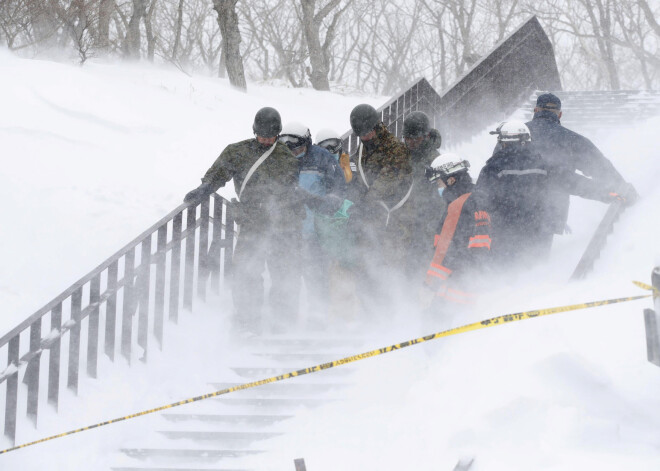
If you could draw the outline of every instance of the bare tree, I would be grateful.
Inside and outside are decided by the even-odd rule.
[[[140,55],[141,43],[140,24],[143,18],[146,14],[147,0],[132,0],[133,9],[132,10],[132,14],[127,26],[126,34],[122,46],[122,50],[124,57],[132,59],[139,59]]]
[[[238,18],[236,11],[236,4],[238,0],[213,0],[213,4],[217,14],[217,19],[220,29],[222,37],[222,51],[229,79],[232,86],[243,90],[247,89],[243,64],[243,60],[240,52],[241,34],[239,29]]]
[[[337,24],[341,16],[351,3],[351,0],[346,1],[343,7],[337,9],[342,0],[331,0],[318,8],[316,0],[299,0],[302,11],[302,24],[310,60],[311,68],[307,68],[307,73],[314,90],[330,90],[328,77],[329,73],[329,49],[335,37]],[[325,39],[321,42],[321,30],[324,20],[335,10],[330,22],[326,29]]]

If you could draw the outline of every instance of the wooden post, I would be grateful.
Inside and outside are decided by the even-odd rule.
[[[100,274],[92,278],[90,285],[90,305],[94,306],[89,315],[88,338],[87,365],[87,374],[92,378],[97,378],[97,368],[99,336],[99,312],[100,308],[99,304],[100,300]]]
[[[106,317],[105,340],[105,353],[111,361],[114,361],[115,346],[116,338],[116,310],[118,275],[118,261],[116,260],[108,267],[107,290],[110,294],[106,303]]]
[[[220,282],[220,262],[222,238],[222,223],[224,202],[222,198],[216,194],[214,194],[213,228],[211,248],[212,247],[216,249],[210,252],[209,253],[209,261],[211,269],[211,283],[212,289],[215,294],[219,294]]]
[[[124,284],[122,314],[121,339],[121,353],[130,365],[131,359],[132,333],[133,325],[132,327],[135,303],[134,302],[135,292],[133,284],[134,280],[135,262],[135,248],[131,248],[124,256],[125,263],[124,270],[124,276],[123,280]]]
[[[294,459],[295,471],[306,471],[306,467],[305,463],[304,458]]]
[[[165,298],[166,257],[167,233],[167,222],[158,229],[157,237],[156,268],[155,303],[154,324],[154,334],[158,343],[158,348],[162,351]]]
[[[59,337],[58,339],[54,341],[50,349],[49,356],[48,400],[48,402],[58,411],[59,392],[61,345],[61,341]],[[56,330],[61,331],[62,308],[62,304],[60,303],[51,310],[51,322],[50,327],[51,331]]]
[[[81,312],[82,296],[82,285],[71,295],[71,321],[75,322],[69,331],[69,350],[68,373],[68,380],[67,385],[76,395],[78,391],[78,385],[80,358]]]
[[[196,219],[196,206],[190,206],[187,208],[186,229],[185,258],[184,273],[184,282],[183,305],[185,309],[192,311],[193,299],[193,292],[195,255]]]
[[[198,253],[198,261],[197,294],[201,301],[206,301],[207,284],[207,280],[209,272],[210,264],[208,259],[209,257],[208,245],[209,233],[210,197],[205,197],[201,204],[200,223],[200,231]]]
[[[654,301],[655,311],[652,309],[645,309],[644,313],[648,361],[660,367],[660,296],[654,293]],[[656,290],[660,290],[660,267],[655,267],[652,273],[652,285]]]
[[[18,389],[18,369],[16,373],[8,377],[6,381],[6,396],[4,433],[11,441],[12,445],[15,445],[16,428]],[[20,334],[18,334],[9,341],[8,350],[8,365],[18,365],[20,340]]]
[[[28,390],[27,407],[27,417],[32,420],[35,427],[37,423],[38,409],[39,383],[41,355],[38,355],[29,362],[25,375],[26,382]],[[41,341],[41,327],[42,321],[40,317],[30,326],[30,351],[33,352],[39,350]]]
[[[138,331],[137,339],[138,345],[144,349],[144,354],[141,360],[146,362],[148,346],[149,308],[150,289],[151,269],[151,243],[152,235],[150,234],[141,242],[141,250],[140,271],[139,276],[136,282],[137,288],[137,299],[139,300]]]
[[[170,274],[170,288],[169,311],[169,320],[174,323],[178,322],[179,299],[180,285],[181,244],[182,220],[182,212],[180,212],[173,218],[172,245],[171,267]]]

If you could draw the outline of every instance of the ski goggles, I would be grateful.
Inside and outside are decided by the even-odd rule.
[[[449,162],[435,168],[431,167],[425,167],[425,176],[430,182],[434,182],[441,178],[443,181],[452,176],[455,176],[462,172],[467,172],[470,166],[469,162],[465,160],[458,162]]]
[[[306,146],[308,140],[300,136],[286,134],[284,135],[280,135],[278,139],[281,143],[285,144],[289,149],[294,149],[300,147]]]
[[[327,150],[332,154],[340,154],[342,151],[342,143],[341,139],[337,138],[330,138],[322,141],[317,144],[318,146],[323,148]]]

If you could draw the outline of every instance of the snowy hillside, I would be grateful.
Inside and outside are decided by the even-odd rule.
[[[460,457],[475,457],[472,470],[657,470],[660,459],[660,369],[646,362],[642,309],[651,305],[649,300],[536,319],[426,343],[356,364],[356,383],[348,399],[301,413],[287,424],[287,434],[271,441],[270,448],[280,450],[246,460],[242,465],[255,469],[293,470],[292,458],[305,457],[309,471],[418,469],[451,470]],[[348,97],[315,91],[252,85],[247,95],[233,91],[224,82],[204,77],[189,77],[172,70],[87,63],[83,68],[42,61],[21,60],[0,51],[0,142],[3,157],[0,169],[0,207],[3,229],[0,233],[0,328],[3,332],[25,318],[182,201],[226,144],[249,137],[253,113],[262,106],[275,106],[285,119],[306,122],[314,132],[323,126],[345,132],[351,107],[363,101],[377,106],[386,100],[375,97]],[[642,196],[638,204],[626,211],[596,265],[596,272],[582,282],[566,282],[606,207],[596,202],[573,200],[569,222],[574,234],[557,238],[551,263],[515,280],[469,315],[438,319],[436,331],[505,313],[638,294],[630,280],[648,281],[653,264],[660,264],[658,209],[660,205],[660,120],[659,116],[632,130],[591,137]],[[79,398],[64,397],[59,415],[46,411],[37,430],[20,431],[18,443],[208,392],[208,384],[242,353],[228,341],[218,307],[209,305],[206,311],[183,317],[181,328],[167,330],[165,351],[130,369],[103,363],[99,381],[83,380]],[[0,456],[0,470],[39,470],[43,469],[100,470],[117,462],[116,451],[155,430],[159,417],[149,416],[87,432]],[[384,318],[376,332],[365,333],[368,348],[376,348],[427,334],[409,311],[394,319]],[[493,146],[493,137],[485,133],[455,151],[471,161],[475,177]]]

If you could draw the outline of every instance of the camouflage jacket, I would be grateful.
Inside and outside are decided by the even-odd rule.
[[[362,152],[361,159],[358,155],[358,168],[360,176],[363,200],[367,205],[383,201],[390,209],[401,201],[409,191],[412,181],[412,168],[410,155],[408,149],[390,133],[383,123],[379,123],[376,127],[376,137],[362,144]]]
[[[300,222],[304,214],[303,205],[294,192],[298,183],[299,165],[298,161],[285,145],[278,142],[270,156],[257,168],[247,183],[241,196],[240,207],[244,217],[251,223],[278,222],[285,225]],[[202,178],[202,182],[211,184],[214,191],[223,186],[233,178],[237,196],[249,170],[253,165],[269,148],[258,143],[256,139],[252,138],[227,146]]]

